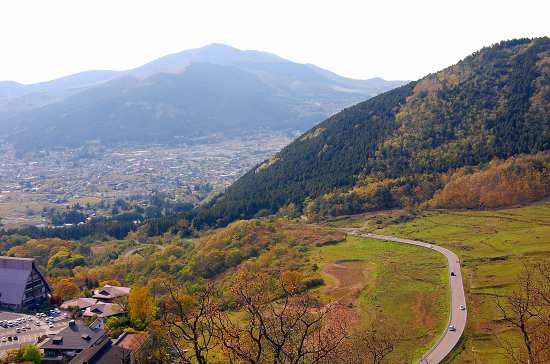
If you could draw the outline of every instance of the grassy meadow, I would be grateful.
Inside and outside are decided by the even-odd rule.
[[[426,212],[412,219],[403,217],[399,212],[351,217],[350,226],[366,226],[368,231],[422,240],[447,247],[459,255],[463,263],[463,273],[469,311],[467,327],[462,346],[457,348],[448,362],[457,363],[508,363],[498,344],[497,335],[510,336],[515,334],[500,322],[496,306],[496,297],[514,290],[516,278],[524,264],[529,265],[538,260],[550,260],[550,201],[525,207],[490,211],[434,211]],[[369,277],[369,284],[361,294],[360,300],[368,312],[372,312],[374,303],[380,303],[380,310],[393,311],[405,321],[417,316],[410,298],[411,294],[419,296],[423,291],[435,295],[444,295],[442,291],[431,291],[428,284],[420,279],[414,281],[406,274],[395,275],[391,270],[396,267],[413,273],[414,278],[427,277],[433,285],[441,271],[437,269],[437,257],[431,258],[423,249],[369,241],[365,239],[349,238],[347,243],[322,249],[320,253],[322,261],[351,258],[368,260],[375,274]],[[428,305],[431,316],[442,321],[443,309],[438,310]],[[424,329],[416,326],[417,321],[409,321],[414,331],[420,332]],[[346,220],[340,219],[330,225],[337,226],[346,226]],[[431,297],[443,308],[446,301],[436,297]],[[408,280],[399,282],[404,276]],[[394,263],[388,265],[388,259]]]
[[[436,252],[424,248],[395,243],[383,242],[378,240],[349,236],[346,241],[335,245],[321,247],[311,251],[311,258],[317,261],[327,283],[322,292],[347,304],[352,304],[359,313],[362,322],[367,323],[382,317],[399,331],[399,335],[404,339],[398,346],[390,358],[390,362],[413,361],[417,359],[433,345],[446,325],[449,305],[447,272],[445,258]]]

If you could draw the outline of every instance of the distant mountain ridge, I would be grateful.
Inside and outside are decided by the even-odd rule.
[[[523,154],[533,154],[550,149],[550,38],[520,39],[502,42],[474,53],[455,65],[345,109],[319,124],[286,147],[272,159],[251,170],[229,187],[225,193],[207,205],[197,209],[190,218],[197,227],[224,225],[234,220],[275,213],[282,208],[298,207],[300,213],[315,215],[325,211],[334,215],[376,209],[409,206],[426,202],[449,181],[446,174],[463,167],[480,167],[496,158],[504,159]],[[549,173],[542,160],[529,162],[534,175]]]
[[[125,71],[96,70],[83,72],[58,79],[31,85],[23,85],[13,82],[0,82],[0,120],[6,140],[22,151],[56,147],[74,147],[92,140],[108,143],[171,142],[205,135],[213,132],[234,133],[266,128],[277,130],[305,130],[332,113],[342,108],[402,84],[404,81],[364,80],[352,80],[314,66],[295,63],[269,53],[254,51],[243,51],[221,44],[212,45],[168,55],[133,69]]]

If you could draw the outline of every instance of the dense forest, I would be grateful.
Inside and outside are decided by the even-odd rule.
[[[515,155],[536,153],[550,148],[550,38],[522,39],[503,42],[480,50],[453,66],[344,110],[328,119],[300,137],[273,158],[254,168],[232,185],[224,194],[185,217],[197,229],[212,226],[222,226],[237,219],[273,214],[291,202],[303,209],[305,198],[315,198],[331,192],[352,188],[359,184],[374,194],[373,208],[382,208],[419,203],[431,199],[436,191],[443,187],[444,175],[453,169],[484,164],[496,158],[504,159]],[[401,202],[391,199],[390,190],[396,186],[401,188]]]

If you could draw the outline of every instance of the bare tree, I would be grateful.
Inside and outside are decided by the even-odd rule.
[[[177,288],[169,284],[165,285],[166,296],[160,307],[160,319],[148,327],[154,336],[154,352],[148,356],[150,362],[195,363],[205,364],[213,360],[213,351],[222,358],[215,358],[225,363],[321,364],[338,363],[357,364],[366,362],[376,364],[383,363],[393,351],[397,341],[396,328],[382,321],[374,323],[367,329],[358,331],[351,335],[352,312],[338,303],[323,304],[305,290],[303,275],[296,272],[285,272],[278,279],[262,273],[244,272],[236,275],[236,279],[222,297],[211,285],[199,289]]]
[[[550,306],[550,262],[545,262],[543,263],[539,263],[535,265],[537,279],[535,287],[536,292],[543,305]],[[544,320],[549,320],[550,317],[545,317]]]
[[[298,294],[302,290],[298,283],[297,276],[290,279],[271,280],[267,275],[244,273],[239,276],[232,289],[238,304],[246,313],[245,324],[235,322],[223,316],[216,320],[218,337],[230,362],[266,363],[312,363],[335,362],[334,356],[347,337],[348,322],[337,305],[319,305],[307,294]]]
[[[160,321],[154,321],[149,325],[148,330],[149,337],[147,341],[136,354],[134,358],[135,364],[155,364],[172,363],[177,364],[190,363],[189,358],[174,358],[174,351],[172,348],[172,342],[168,337],[167,333]]]
[[[113,299],[113,303],[118,304],[124,312],[129,312],[128,307],[129,307],[128,302],[128,296],[121,296]]]
[[[498,338],[499,343],[505,351],[508,358],[514,362],[531,364],[548,363],[550,359],[550,303],[548,299],[550,295],[548,291],[550,274],[548,270],[548,265],[529,265],[525,264],[523,270],[518,279],[519,288],[515,290],[503,299],[497,298],[497,306],[502,316],[502,319],[518,332],[521,338],[519,346],[509,339]]]
[[[212,350],[216,345],[214,339],[212,320],[218,307],[214,301],[215,294],[212,286],[207,286],[192,290],[188,288],[176,288],[172,285],[167,283],[165,288],[168,294],[161,306],[159,340],[164,341],[165,349],[169,351],[175,362],[184,363],[197,362],[201,364],[207,364]]]

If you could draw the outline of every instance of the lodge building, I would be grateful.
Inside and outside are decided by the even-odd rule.
[[[47,282],[36,266],[34,259],[3,256],[0,256],[0,307],[6,307],[16,310],[23,310],[38,306],[49,299],[51,291]]]

